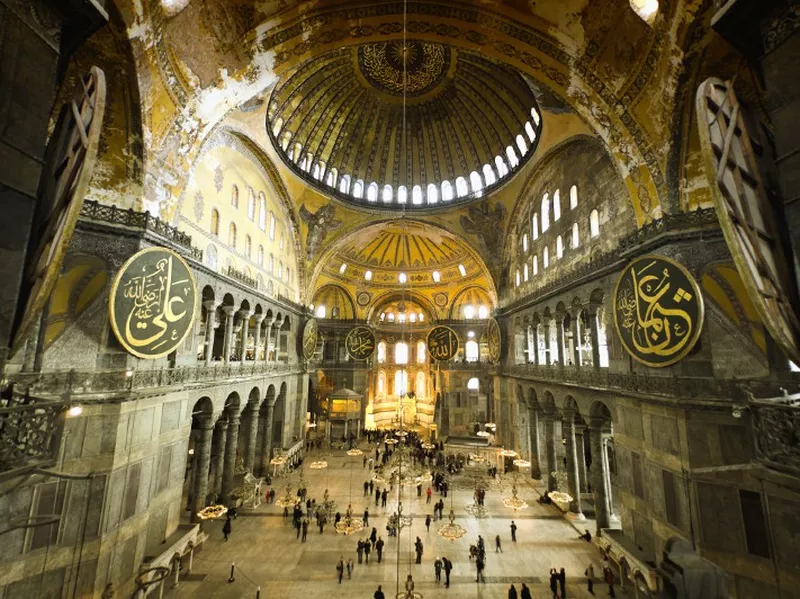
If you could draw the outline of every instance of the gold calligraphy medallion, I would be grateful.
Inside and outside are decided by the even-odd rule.
[[[305,359],[310,361],[316,352],[318,337],[318,324],[316,319],[312,319],[308,320],[303,330],[302,343],[302,352]]]
[[[427,350],[432,359],[438,361],[446,361],[452,359],[456,354],[459,348],[459,339],[457,333],[448,326],[438,325],[431,329],[427,337]]]
[[[363,326],[357,326],[350,330],[345,340],[345,345],[348,353],[353,359],[360,360],[365,360],[372,356],[376,346],[374,333],[369,327]]]
[[[499,324],[495,318],[490,318],[487,323],[487,327],[486,332],[489,356],[491,362],[496,364],[499,363],[502,349],[502,343],[501,330]]]
[[[171,250],[159,247],[154,247],[140,251],[129,259],[122,267],[114,280],[109,299],[111,325],[115,335],[126,351],[140,358],[153,359],[164,356],[176,350],[182,343],[191,330],[198,307],[198,297],[195,282],[189,266],[180,255]]]
[[[664,367],[674,364],[691,352],[701,334],[704,317],[704,305],[700,288],[691,274],[680,264],[663,256],[645,255],[631,262],[623,271],[616,285],[613,298],[614,325],[624,348],[635,360],[652,367]]]

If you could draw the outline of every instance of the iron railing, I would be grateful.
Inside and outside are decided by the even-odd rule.
[[[27,395],[21,396],[12,392],[0,399],[0,476],[35,468],[41,468],[53,465],[58,458],[59,442],[63,428],[63,416],[66,406],[60,402],[50,402]]]

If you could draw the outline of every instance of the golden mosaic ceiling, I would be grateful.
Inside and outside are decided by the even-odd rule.
[[[443,206],[480,197],[510,178],[534,153],[541,130],[541,118],[532,86],[515,68],[492,61],[478,53],[429,42],[396,40],[344,48],[313,57],[283,76],[270,96],[267,129],[281,159],[295,172],[323,192],[369,208],[408,209]]]

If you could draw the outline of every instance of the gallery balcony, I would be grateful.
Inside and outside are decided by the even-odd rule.
[[[66,404],[59,402],[50,402],[43,399],[15,393],[7,392],[0,400],[0,481],[37,468],[44,468],[54,465],[57,460]]]

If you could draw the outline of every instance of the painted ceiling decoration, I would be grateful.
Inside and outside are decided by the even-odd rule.
[[[489,60],[481,54],[428,41],[400,40],[343,48],[315,56],[285,74],[271,93],[266,124],[272,143],[287,166],[322,192],[370,208],[403,209],[442,207],[483,196],[512,177],[534,154],[542,129],[542,121],[532,84],[513,67]]]

